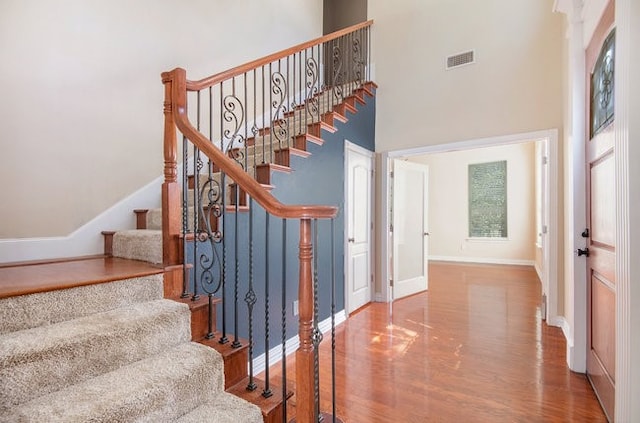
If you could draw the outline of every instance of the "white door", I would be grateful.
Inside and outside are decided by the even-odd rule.
[[[427,220],[428,182],[428,166],[421,164],[395,159],[393,163],[392,208],[392,215],[393,229],[392,233],[393,245],[393,256],[392,260],[393,272],[393,299],[397,299],[423,291],[428,289],[428,269],[427,265],[428,255],[428,224]]]
[[[373,174],[373,153],[348,142],[345,142],[347,183],[346,189],[347,195],[345,207],[346,223],[346,239],[345,258],[347,271],[345,284],[347,291],[347,312],[351,313],[371,301],[372,283],[373,275],[371,266],[372,238]]]

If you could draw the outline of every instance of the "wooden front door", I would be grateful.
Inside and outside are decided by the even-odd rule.
[[[578,251],[586,254],[588,297],[587,375],[610,422],[614,419],[615,386],[615,316],[616,292],[615,269],[615,223],[616,209],[615,188],[614,109],[615,32],[613,28],[614,18],[614,1],[611,0],[586,51],[588,105],[586,150],[587,216],[588,228],[583,235],[587,239],[587,250]]]

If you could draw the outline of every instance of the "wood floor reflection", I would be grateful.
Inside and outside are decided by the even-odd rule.
[[[345,422],[605,422],[606,420],[585,375],[572,373],[566,365],[564,337],[560,329],[547,326],[539,317],[540,284],[532,267],[430,263],[430,291],[394,302],[392,311],[388,304],[371,304],[349,318],[337,331],[337,415]],[[322,411],[330,411],[330,336],[321,344]],[[295,412],[295,397],[287,413],[291,417]]]

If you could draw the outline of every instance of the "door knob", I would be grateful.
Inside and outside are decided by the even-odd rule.
[[[348,242],[350,243],[354,243],[355,242],[355,238],[348,238]]]
[[[431,234],[428,232],[424,232],[423,236],[424,234],[424,236],[428,236]]]
[[[589,249],[587,248],[583,248],[585,249],[578,249],[577,251],[577,255],[579,256],[583,256],[589,257]]]
[[[584,238],[588,238],[590,235],[589,230],[587,227],[581,234],[582,237]]]

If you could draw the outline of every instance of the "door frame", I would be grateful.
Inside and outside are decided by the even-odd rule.
[[[546,224],[548,228],[547,239],[543,251],[543,286],[547,294],[546,320],[549,325],[561,327],[567,336],[568,325],[563,317],[558,315],[558,242],[559,238],[558,213],[558,129],[553,129],[487,138],[475,139],[465,141],[433,145],[409,149],[390,151],[382,153],[380,166],[382,174],[379,206],[382,212],[380,217],[378,231],[382,235],[380,245],[380,257],[386,258],[381,261],[380,280],[375,284],[381,288],[377,298],[380,302],[388,302],[392,300],[392,290],[390,283],[392,276],[391,271],[390,254],[392,250],[390,243],[390,200],[391,179],[390,172],[392,159],[428,154],[511,144],[532,141],[545,140],[547,145],[548,165],[544,167],[546,174],[546,179],[549,189],[544,193],[543,206],[543,216],[546,216]]]
[[[343,244],[344,252],[343,256],[344,282],[344,307],[345,313],[349,308],[349,290],[350,282],[348,279],[348,273],[346,270],[348,265],[349,257],[347,253],[349,248],[348,241],[350,230],[348,217],[350,209],[348,198],[348,188],[349,168],[348,153],[351,151],[368,157],[371,162],[372,175],[371,180],[370,205],[371,221],[375,229],[375,207],[376,202],[375,193],[375,153],[345,139],[344,144],[344,176],[344,225]],[[370,280],[370,301],[374,301],[375,281],[376,276],[375,273],[375,231],[371,230],[369,241],[369,251],[370,257],[369,270],[372,277]]]

